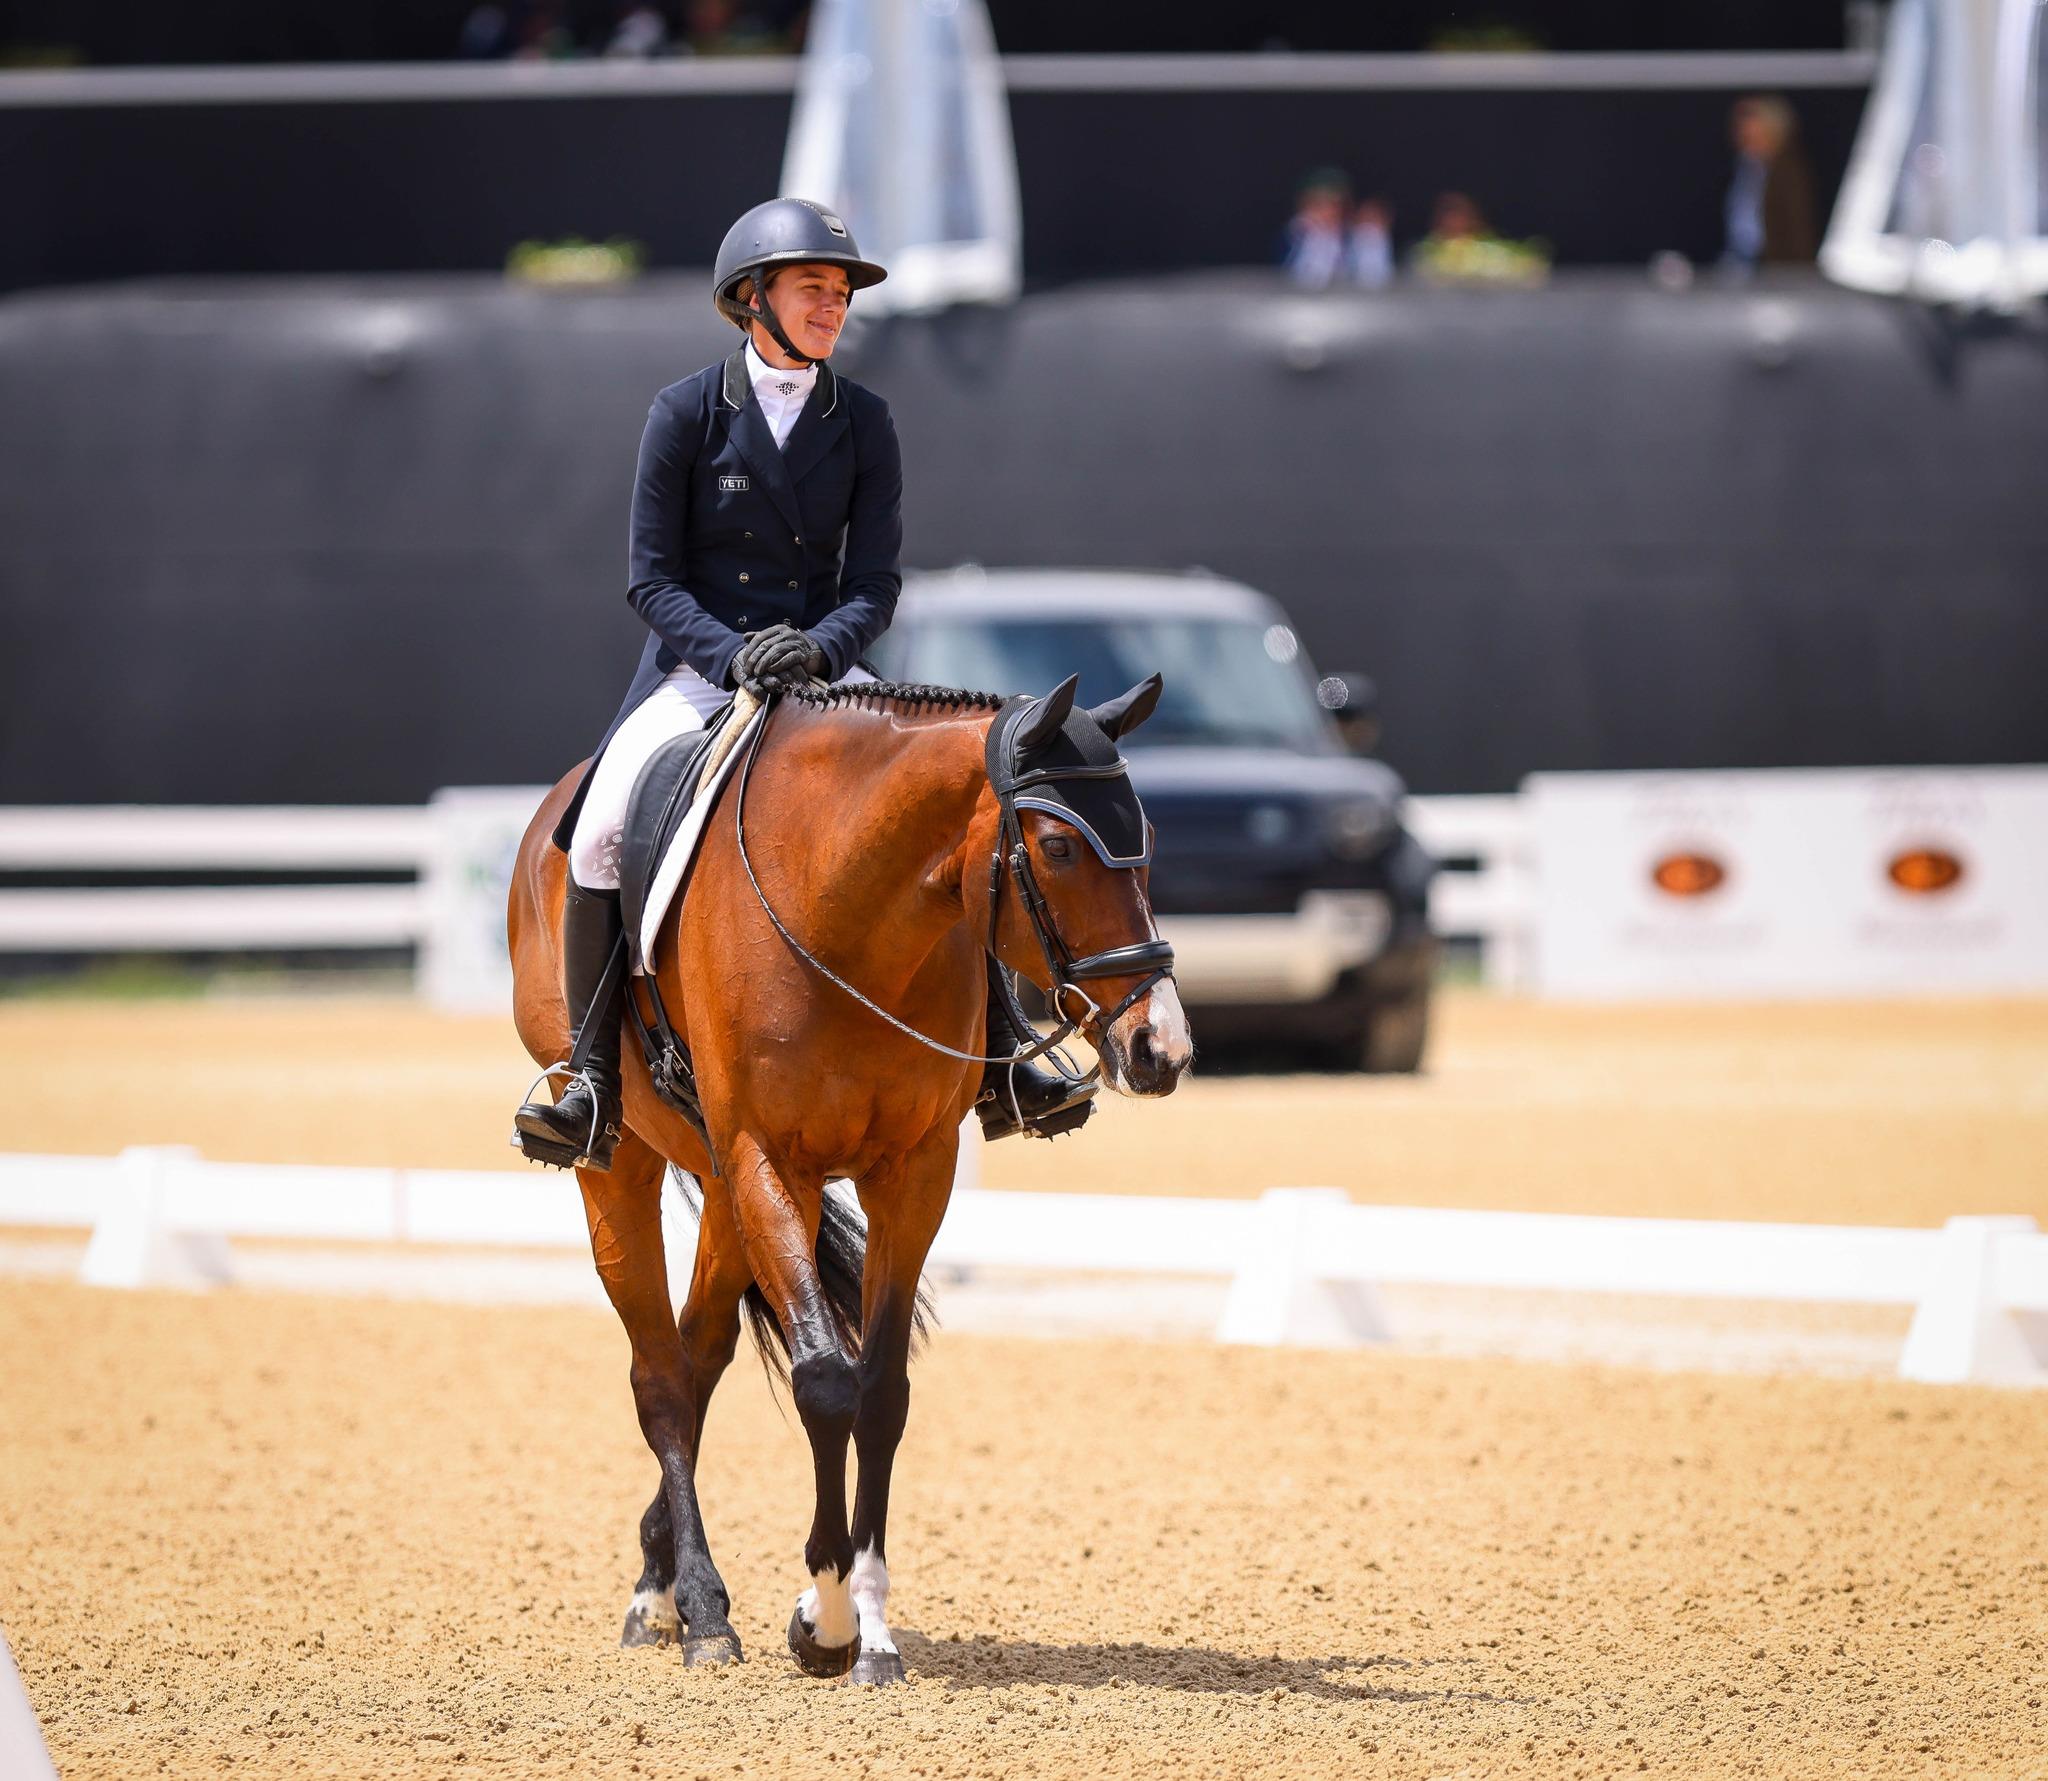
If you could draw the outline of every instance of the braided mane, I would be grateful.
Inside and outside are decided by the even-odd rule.
[[[815,709],[851,706],[891,709],[916,714],[970,710],[998,710],[1005,702],[1004,695],[928,684],[876,681],[797,686],[785,689],[785,696]]]

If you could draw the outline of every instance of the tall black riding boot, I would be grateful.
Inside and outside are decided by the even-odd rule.
[[[565,999],[572,1018],[571,1055],[595,1022],[583,1069],[566,1080],[553,1103],[530,1100],[515,1115],[514,1141],[530,1159],[562,1167],[609,1168],[621,1131],[620,1045],[622,969],[604,983],[623,934],[619,893],[586,889],[570,881],[566,888],[562,925]]]
[[[1079,1129],[1093,1113],[1094,1083],[1078,1083],[1029,1063],[994,1062],[986,1065],[976,1106],[985,1139],[991,1140],[1017,1133],[1049,1138]],[[1037,1034],[1020,1030],[1010,1011],[1006,986],[998,975],[1003,968],[990,958],[986,1054],[992,1057],[1006,1057],[1037,1043]]]

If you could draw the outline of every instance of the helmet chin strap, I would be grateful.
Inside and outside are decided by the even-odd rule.
[[[780,322],[766,296],[766,280],[760,270],[751,275],[753,284],[753,298],[749,305],[749,313],[754,321],[765,328],[779,347],[797,362],[798,369],[808,369],[818,361],[798,350],[791,340]]]

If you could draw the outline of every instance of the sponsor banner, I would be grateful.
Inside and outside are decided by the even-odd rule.
[[[1543,993],[1591,998],[2048,991],[2048,768],[1537,774],[1525,782],[1537,876],[1536,973]]]
[[[422,882],[427,916],[420,965],[420,988],[432,1005],[452,1011],[510,1013],[512,984],[506,929],[507,895],[519,843],[548,787],[456,787],[437,792],[431,801],[434,840]]]

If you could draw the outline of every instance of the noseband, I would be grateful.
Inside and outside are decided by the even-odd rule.
[[[1091,1021],[1102,1035],[1141,998],[1174,973],[1172,944],[1159,937],[1078,957],[1068,947],[1031,868],[1019,810],[1020,794],[1044,790],[1024,802],[1078,828],[1107,864],[1133,869],[1149,860],[1149,833],[1120,755],[1103,764],[1056,762],[1028,768],[1020,766],[1015,735],[1036,700],[1025,695],[1005,703],[990,726],[986,757],[989,780],[999,804],[998,842],[990,862],[990,914],[986,951],[995,958],[1006,867],[1022,911],[1045,960],[1058,1027],[1053,1033],[1017,1054],[997,1057],[961,1051],[923,1034],[881,1006],[818,959],[790,931],[768,901],[748,857],[744,829],[745,795],[768,719],[756,725],[738,775],[734,835],[742,867],[764,913],[787,944],[812,969],[904,1035],[945,1056],[969,1063],[1022,1063],[1044,1056]],[[1145,843],[1135,857],[1111,857],[1098,831],[1061,793],[1068,782],[1121,782],[1122,798],[1108,788],[1113,813],[1133,823]],[[1143,972],[1140,982],[1106,1012],[1082,986],[1086,981]],[[1032,1030],[1000,970],[994,974],[1019,1032]],[[1068,1011],[1068,997],[1077,996],[1085,1006],[1078,1016]],[[1079,1080],[1092,1080],[1100,1065]]]

